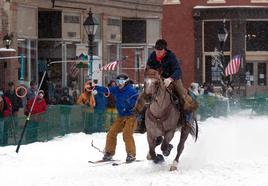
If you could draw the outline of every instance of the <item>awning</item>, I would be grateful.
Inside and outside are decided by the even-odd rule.
[[[107,64],[102,67],[101,66],[101,70],[106,71],[112,71],[116,70],[116,68],[119,63],[119,61],[115,61],[111,62]]]

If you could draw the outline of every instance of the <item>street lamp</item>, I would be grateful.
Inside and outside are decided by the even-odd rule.
[[[87,33],[88,37],[88,55],[90,56],[89,65],[89,79],[93,80],[92,79],[93,67],[92,63],[93,61],[93,47],[94,35],[95,35],[97,30],[98,24],[95,20],[94,22],[92,11],[91,13],[91,9],[90,8],[88,15],[88,16],[83,24],[84,27]]]
[[[9,49],[10,46],[12,42],[12,36],[8,34],[6,34],[3,39],[3,43],[6,48]]]
[[[223,21],[223,25],[219,28],[218,33],[218,39],[220,43],[220,51],[221,59],[221,63],[220,67],[222,72],[221,71],[222,75],[221,73],[222,77],[222,82],[223,86],[225,84],[224,81],[226,77],[225,78],[224,69],[224,45],[228,36],[228,32],[226,28],[225,22],[225,18]]]

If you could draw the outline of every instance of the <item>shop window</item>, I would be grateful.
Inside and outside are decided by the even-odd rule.
[[[223,0],[209,0],[207,1],[208,5],[210,2],[211,4],[214,3],[225,3],[227,1]]]
[[[228,64],[226,63],[230,60],[230,56],[225,55],[223,60],[220,55],[215,53],[215,55],[210,55],[212,56],[207,55],[205,58],[205,79],[207,83],[212,83],[215,85],[220,85],[222,80],[222,75],[224,72],[224,67]]]
[[[109,19],[108,17],[107,25],[108,29],[107,30],[107,40],[110,42],[121,42],[121,27],[122,23],[120,18],[116,17],[110,17]]]
[[[249,51],[268,51],[268,43],[263,41],[267,41],[268,39],[268,21],[248,21],[246,25],[246,33],[245,38],[246,36],[246,50]]]
[[[253,63],[247,63],[246,66],[246,74],[245,72],[246,78],[245,76],[246,84],[249,85],[247,86],[254,85],[254,76],[253,72],[254,74]]]
[[[267,74],[266,73],[266,63],[258,63],[258,68],[257,66],[258,70],[258,84],[259,86],[263,86],[267,85],[266,78]]]
[[[164,0],[163,4],[165,5],[172,4],[181,4],[180,0]]]
[[[268,0],[251,0],[251,3],[268,3]]]
[[[218,39],[218,33],[220,28],[223,27],[223,22],[221,21],[205,21],[204,24],[204,51],[207,52],[213,52],[215,49],[216,48],[220,49],[220,43]],[[225,24],[228,32],[228,36],[224,44],[223,49],[225,51],[230,51],[230,22],[228,21],[227,20]]]
[[[123,20],[122,23],[122,43],[146,43],[146,20]]]
[[[39,11],[38,14],[38,37],[41,38],[62,38],[62,20],[61,16],[62,16],[60,11]]]
[[[81,29],[80,20],[80,14],[78,13],[63,12],[63,17],[62,32],[63,39],[79,40],[80,38],[80,27]]]

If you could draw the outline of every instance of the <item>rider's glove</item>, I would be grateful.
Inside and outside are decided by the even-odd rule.
[[[173,80],[172,78],[166,78],[165,80],[164,78],[164,83],[167,88]]]

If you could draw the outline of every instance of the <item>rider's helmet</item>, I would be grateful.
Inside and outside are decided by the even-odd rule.
[[[126,82],[130,79],[129,78],[126,74],[119,74],[116,78],[116,82],[119,87],[121,86],[121,87],[125,86]]]

